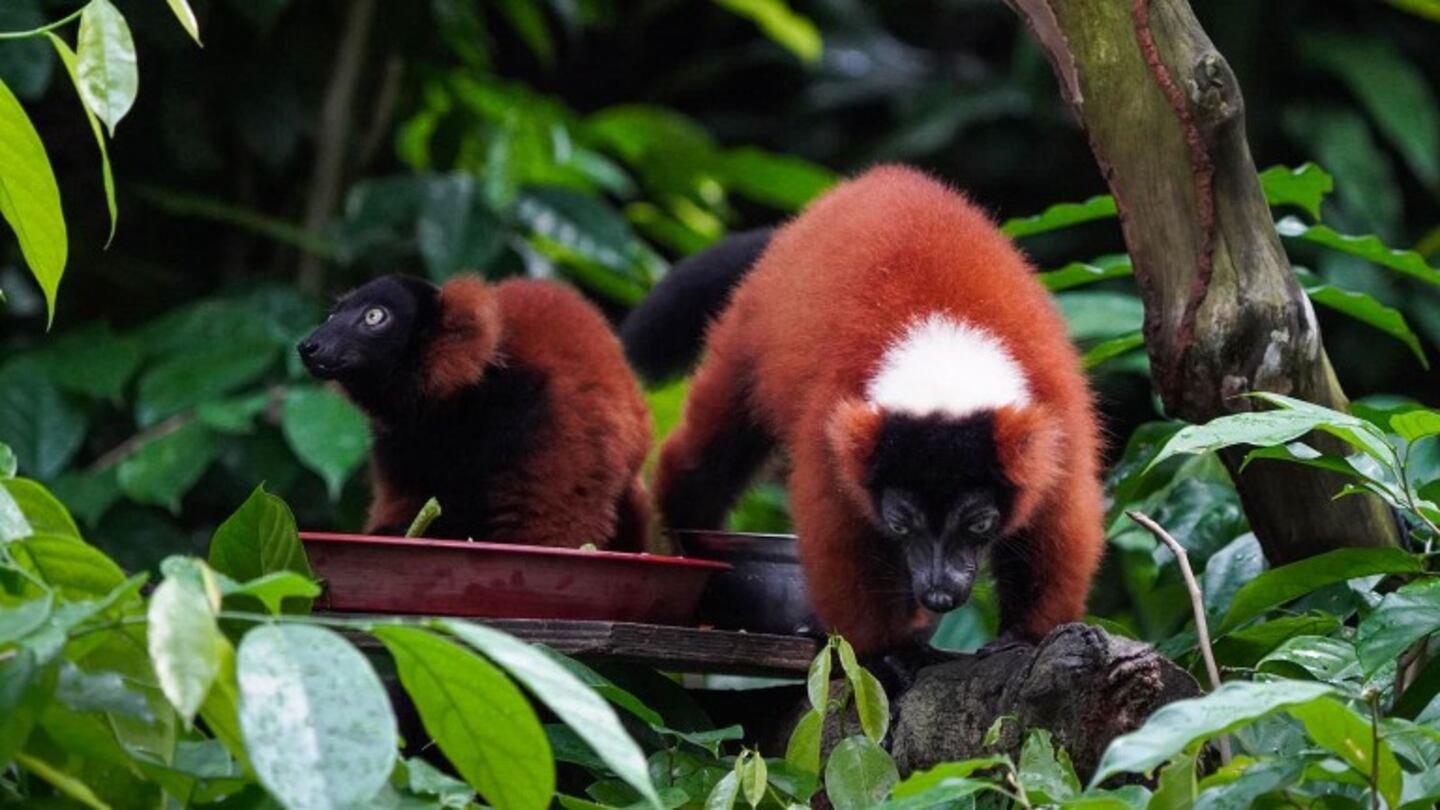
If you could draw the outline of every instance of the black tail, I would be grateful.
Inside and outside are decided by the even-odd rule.
[[[772,227],[734,234],[676,265],[622,323],[620,334],[626,355],[634,370],[647,382],[658,383],[685,373],[698,358],[709,322],[724,308],[732,292],[765,250],[773,235]]]

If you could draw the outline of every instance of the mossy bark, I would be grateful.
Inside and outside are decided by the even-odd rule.
[[[1255,406],[1245,392],[1268,390],[1343,410],[1348,404],[1324,351],[1314,314],[1280,244],[1245,137],[1243,99],[1234,74],[1203,31],[1187,0],[1006,0],[1028,24],[1053,65],[1064,97],[1087,133],[1091,148],[1116,200],[1122,228],[1146,311],[1144,329],[1155,385],[1171,415],[1197,423]],[[1258,462],[1239,472],[1240,453],[1224,454],[1257,537],[1273,565],[1344,546],[1397,544],[1400,531],[1387,506],[1369,495],[1334,499],[1346,481],[1333,474],[1275,462]]]

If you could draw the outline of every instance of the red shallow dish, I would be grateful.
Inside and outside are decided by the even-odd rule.
[[[729,565],[712,561],[654,555],[474,542],[303,532],[301,536],[313,567],[325,585],[318,604],[333,611],[419,614],[482,617],[617,621],[675,625],[692,623],[700,597],[712,572],[729,570]]]

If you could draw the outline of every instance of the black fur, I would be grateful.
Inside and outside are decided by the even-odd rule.
[[[660,508],[671,526],[678,529],[721,529],[729,512],[763,463],[770,457],[775,441],[766,429],[746,416],[737,416],[723,433],[707,446],[696,468],[676,473]]]
[[[959,420],[940,415],[920,417],[897,413],[887,414],[876,442],[865,484],[889,541],[904,560],[915,598],[933,612],[945,612],[966,602],[982,557],[995,543],[1010,514],[1016,495],[1013,485],[1003,476],[995,445],[993,415],[987,412]]]
[[[766,249],[773,235],[773,229],[764,228],[734,234],[677,264],[625,320],[619,333],[630,365],[646,381],[657,384],[687,372],[698,357],[709,322],[724,309],[731,293]]]

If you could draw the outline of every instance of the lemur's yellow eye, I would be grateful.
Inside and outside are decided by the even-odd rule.
[[[968,532],[975,535],[982,535],[987,533],[994,529],[998,521],[997,516],[993,513],[988,513],[973,521],[967,528]]]
[[[364,315],[364,323],[369,326],[377,326],[386,320],[386,313],[384,309],[379,307],[374,307],[367,310]]]

